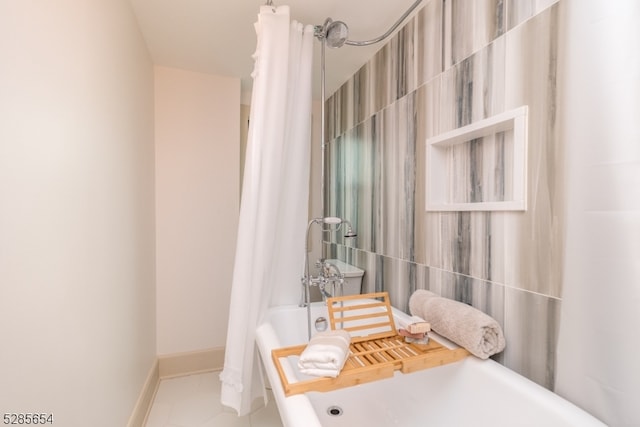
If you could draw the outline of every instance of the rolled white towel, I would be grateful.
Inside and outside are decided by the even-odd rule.
[[[298,364],[301,373],[308,375],[328,377],[337,377],[344,365],[348,357],[351,338],[349,332],[342,330],[331,330],[318,333],[311,340],[300,356]]]
[[[419,316],[429,322],[434,331],[464,348],[477,357],[485,359],[502,351],[505,347],[505,341],[502,329],[496,320],[479,310],[466,304],[449,299],[440,297],[433,293],[425,290],[418,290],[410,297],[409,306],[411,314]]]

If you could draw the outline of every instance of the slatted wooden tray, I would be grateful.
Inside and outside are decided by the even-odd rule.
[[[290,372],[288,376],[281,362],[283,358],[298,358],[307,344],[272,350],[272,358],[280,377],[286,396],[312,391],[323,392],[392,377],[395,370],[407,373],[455,362],[466,357],[469,353],[464,348],[448,349],[432,339],[425,346],[406,342],[397,332],[387,292],[377,293],[331,298],[327,300],[331,329],[344,329],[352,334],[351,353],[338,377],[334,378],[318,377],[297,381],[290,381],[289,377],[296,375]],[[371,299],[382,299],[372,303]],[[297,359],[290,361],[297,364]]]

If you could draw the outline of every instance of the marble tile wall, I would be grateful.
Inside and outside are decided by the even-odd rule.
[[[417,289],[431,289],[447,297],[468,303],[490,314],[502,324],[507,338],[507,349],[495,359],[550,389],[553,385],[562,277],[563,224],[562,147],[556,126],[558,13],[557,0],[431,0],[366,64],[327,101],[327,141],[325,214],[350,219],[359,235],[354,242],[335,235],[325,243],[326,254],[365,269],[364,291],[389,291],[393,305],[408,311],[408,298]],[[528,166],[528,209],[524,212],[425,212],[425,139],[523,105],[529,105]],[[460,147],[453,170],[455,176],[465,176],[464,169],[473,171],[460,188],[453,186],[452,194],[464,201],[497,200],[508,197],[509,185],[505,172],[490,173],[485,170],[509,168],[509,135],[500,135]]]

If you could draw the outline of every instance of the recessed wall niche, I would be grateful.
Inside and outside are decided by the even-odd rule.
[[[527,167],[527,134],[528,110],[527,106],[523,106],[427,139],[426,146],[426,211],[526,211]]]

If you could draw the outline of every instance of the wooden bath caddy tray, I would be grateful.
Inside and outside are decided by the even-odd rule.
[[[300,356],[307,344],[276,349],[272,350],[272,358],[281,380],[286,397],[287,396],[313,391],[324,392],[391,377],[396,369],[407,373],[455,362],[465,358],[469,353],[464,348],[449,349],[431,339],[427,345],[408,343],[397,332],[387,292],[328,298],[327,303],[331,330],[344,329],[352,335],[350,347],[351,353],[338,377],[315,377],[300,381],[290,382],[281,362],[281,358]],[[372,303],[371,299],[383,299]],[[297,364],[297,360],[291,363]]]

